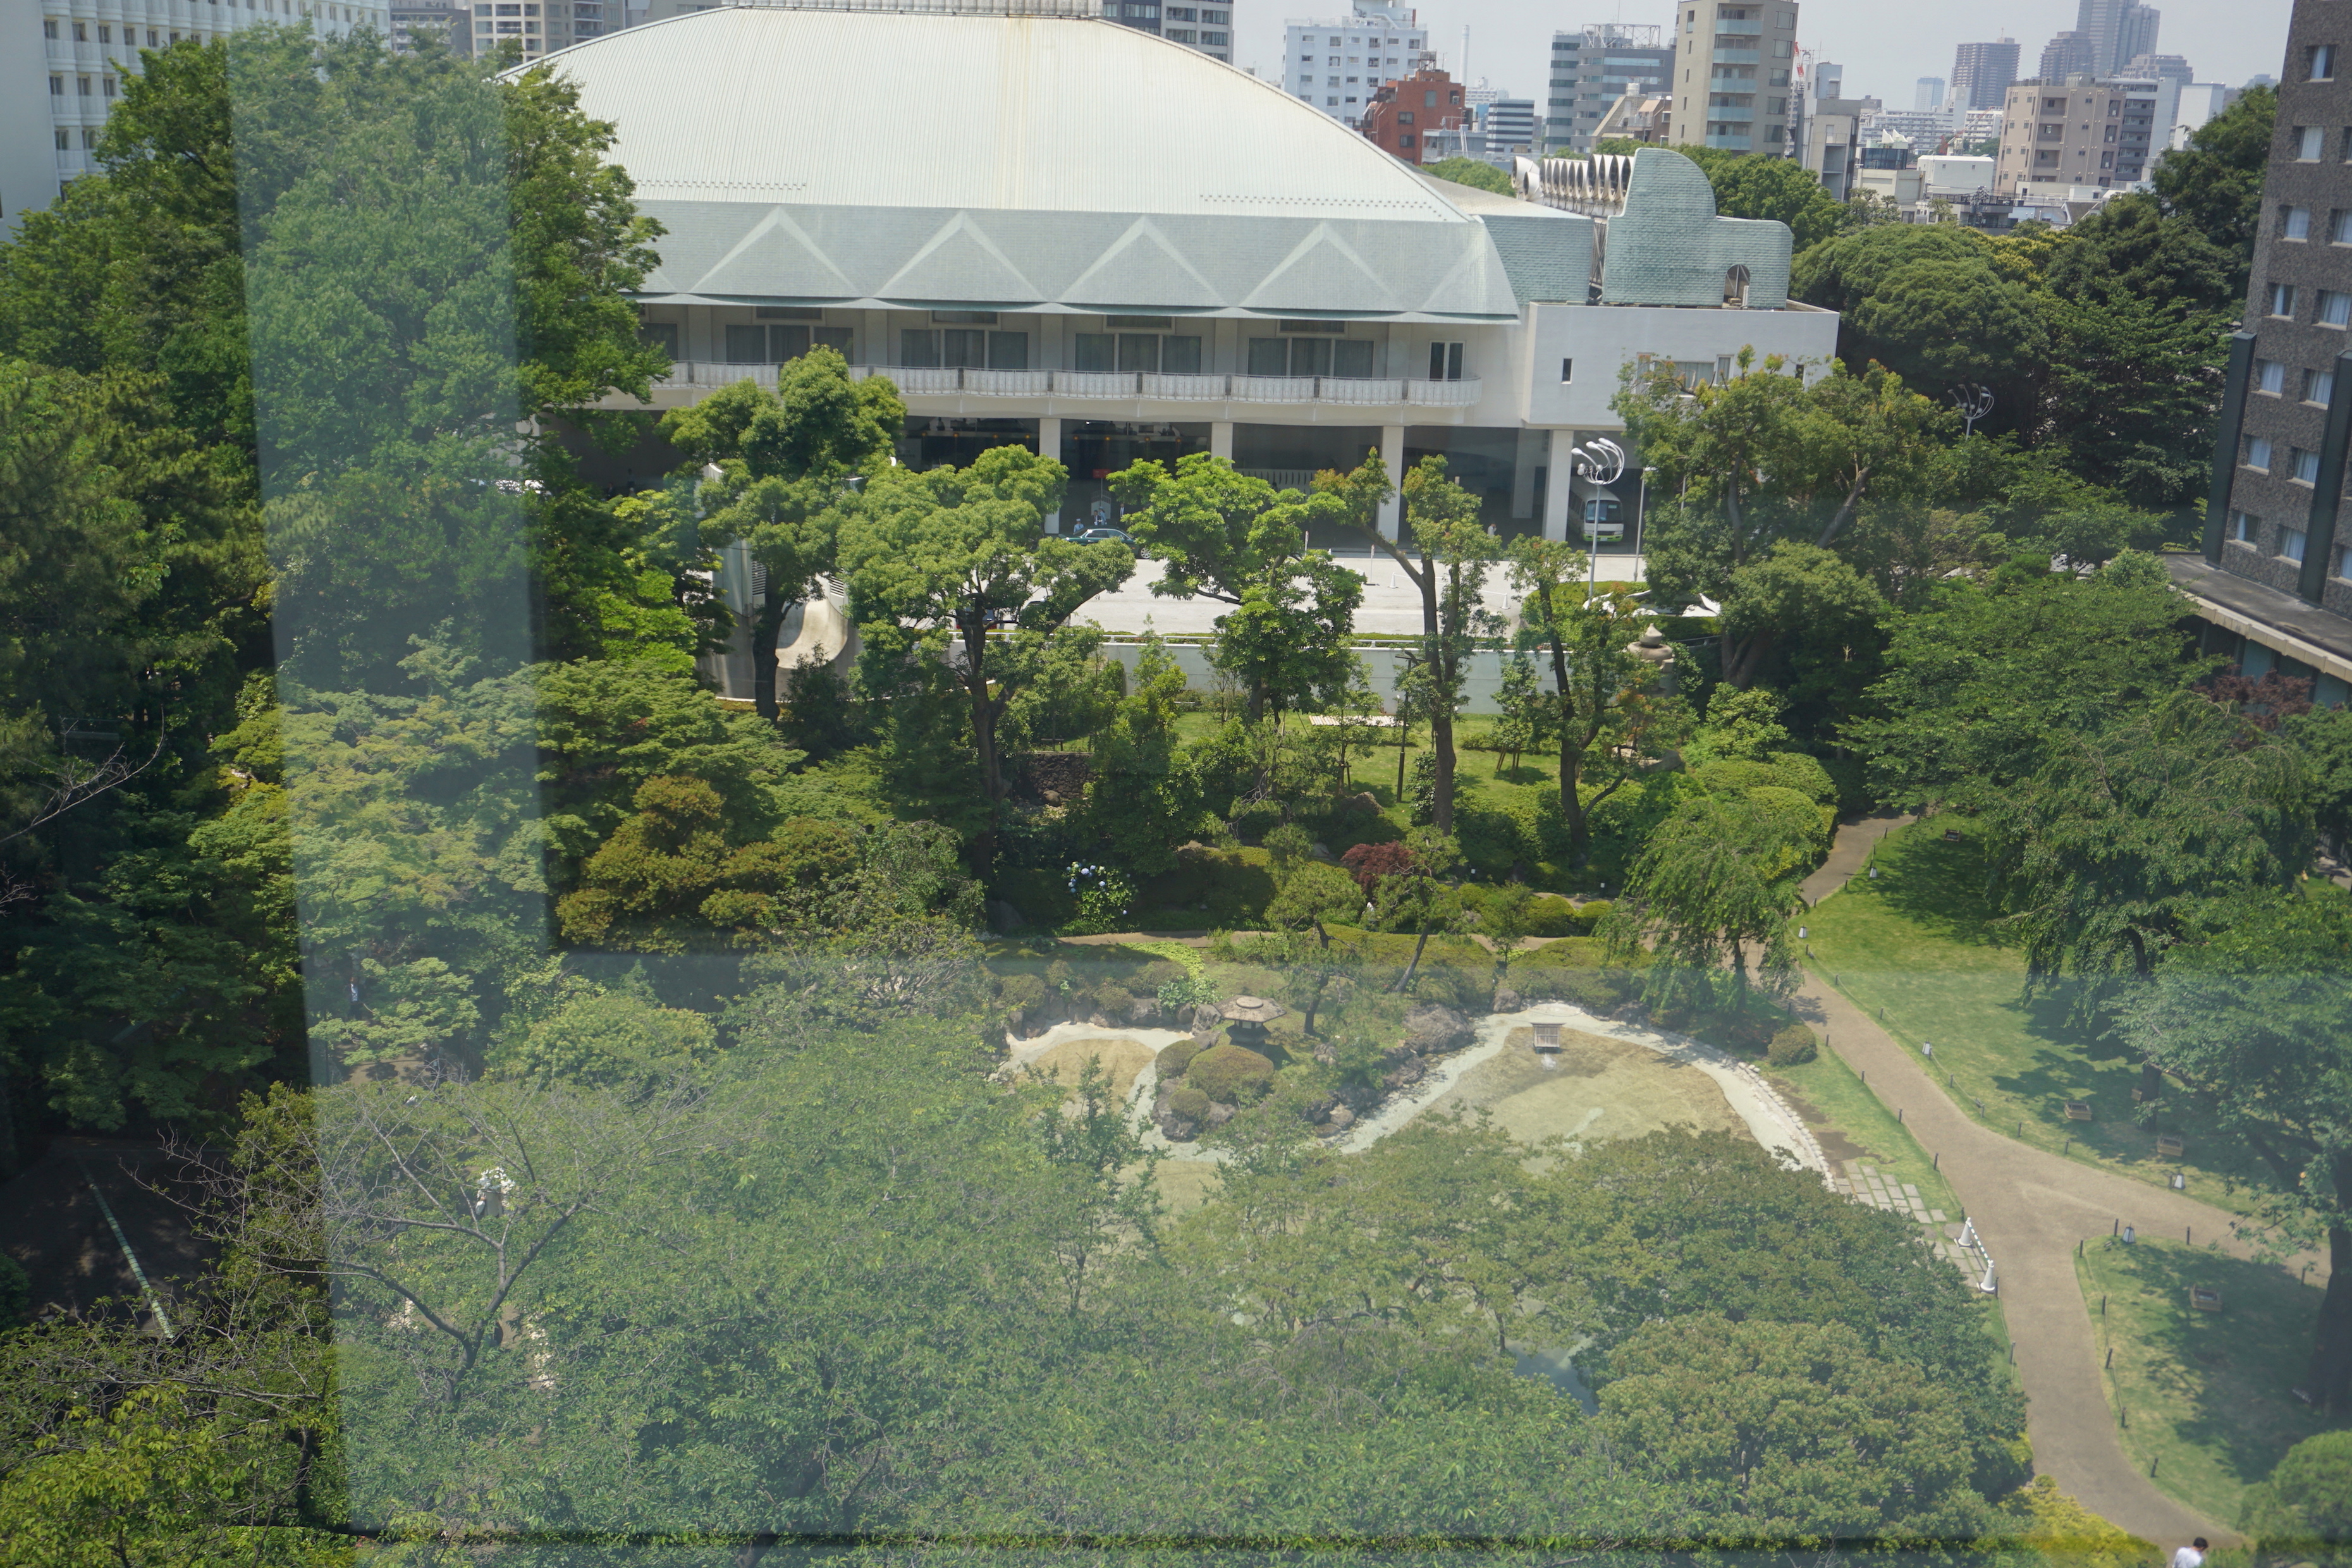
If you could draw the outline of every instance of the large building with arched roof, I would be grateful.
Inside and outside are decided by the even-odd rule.
[[[1061,458],[1073,474],[1068,516],[1095,506],[1104,475],[1136,458],[1209,450],[1286,484],[1380,449],[1394,469],[1441,452],[1503,531],[1569,536],[1579,516],[1615,525],[1633,507],[1629,480],[1604,495],[1561,479],[1580,439],[1621,428],[1609,405],[1626,360],[1654,355],[1710,375],[1746,347],[1818,363],[1834,353],[1836,317],[1785,301],[1787,230],[1747,224],[1738,284],[1694,298],[1687,270],[1608,268],[1609,244],[1654,255],[1658,239],[1705,239],[1715,214],[1704,180],[1633,180],[1661,198],[1624,207],[1507,198],[1425,177],[1272,83],[1165,40],[1076,15],[974,14],[989,3],[724,6],[575,45],[548,62],[576,83],[586,112],[618,128],[613,152],[667,233],[641,297],[646,330],[676,362],[656,405],[680,405],[823,343],[898,384],[910,411],[902,459],[961,462],[985,447],[1016,442]]]

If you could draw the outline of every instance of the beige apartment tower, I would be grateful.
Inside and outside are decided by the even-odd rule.
[[[1798,5],[1787,2],[1691,4],[1686,0],[1675,16],[1673,122],[1678,138],[1735,152],[1788,154],[1795,92],[1791,81],[1797,56]]]

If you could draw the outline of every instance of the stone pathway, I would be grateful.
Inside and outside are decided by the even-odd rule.
[[[1876,844],[1895,829],[1916,820],[1913,814],[1881,813],[1840,825],[1831,851],[1821,868],[1805,879],[1800,887],[1801,897],[1809,909],[1843,887],[1848,879],[1861,872]]]

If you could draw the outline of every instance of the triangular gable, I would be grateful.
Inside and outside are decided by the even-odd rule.
[[[1326,312],[1392,312],[1410,308],[1397,299],[1375,271],[1325,223],[1319,223],[1241,303],[1255,310]]]
[[[702,275],[690,291],[712,295],[794,296],[814,298],[854,298],[862,293],[781,207],[773,208]]]
[[[887,282],[872,291],[875,297],[893,300],[1025,303],[1039,302],[1047,297],[981,228],[969,212],[958,212]]]
[[[1104,254],[1061,291],[1061,298],[1072,303],[1101,305],[1109,309],[1181,308],[1212,309],[1227,303],[1217,289],[1174,247],[1150,217],[1139,217]]]

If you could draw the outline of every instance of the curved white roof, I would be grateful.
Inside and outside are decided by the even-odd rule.
[[[808,204],[1204,215],[1255,214],[1469,221],[1406,167],[1346,126],[1244,72],[1170,41],[1110,23],[1073,19],[751,7],[727,6],[614,33],[551,56],[551,64],[581,85],[588,111],[619,126],[614,159],[629,169],[642,199],[762,198]]]
[[[584,112],[617,127],[610,158],[629,170],[642,207],[668,228],[644,297],[658,300],[1464,321],[1515,318],[1518,303],[1487,227],[1406,166],[1338,122],[1256,79],[1188,48],[1111,23],[1054,18],[750,7],[716,8],[612,34],[551,56],[548,64],[578,85]]]

